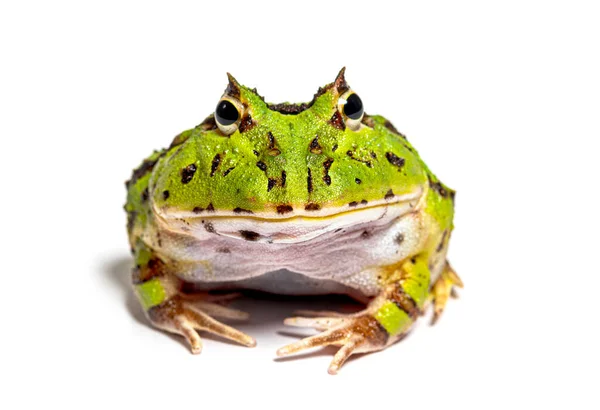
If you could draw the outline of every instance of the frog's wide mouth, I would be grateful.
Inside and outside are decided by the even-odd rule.
[[[304,242],[329,233],[345,232],[388,225],[399,218],[418,209],[423,196],[423,189],[420,188],[408,194],[399,195],[379,201],[372,201],[366,204],[351,204],[333,209],[325,208],[313,211],[304,210],[287,212],[284,214],[271,212],[259,213],[245,213],[217,211],[199,214],[187,212],[172,212],[162,213],[158,209],[156,214],[159,226],[170,231],[207,239],[215,235],[248,241],[268,243],[293,243]]]

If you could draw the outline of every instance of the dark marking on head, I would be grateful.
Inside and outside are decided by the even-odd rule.
[[[361,184],[362,182],[362,180],[358,178],[355,178],[356,185],[357,184]]]
[[[258,168],[262,170],[262,171],[266,171],[267,170],[267,166],[264,162],[260,161],[259,160],[256,164]]]
[[[141,200],[142,202],[146,202],[148,200],[149,194],[148,187],[147,187],[142,191],[141,196]]]
[[[193,208],[192,212],[196,214],[202,213],[204,210],[204,208],[200,207],[199,208],[198,206]]]
[[[396,129],[394,125],[388,120],[385,120],[384,125],[388,130],[396,134],[405,139],[406,139],[406,137]]]
[[[321,209],[321,207],[319,204],[313,203],[308,203],[310,204],[306,204],[304,209],[307,211],[317,211]]]
[[[182,184],[186,184],[190,182],[192,179],[197,169],[195,164],[190,164],[181,170],[181,180]]]
[[[351,159],[362,163],[366,165],[367,167],[372,168],[372,164],[371,161],[364,160],[354,157],[354,153],[352,150],[348,150],[346,153]]]
[[[240,133],[243,133],[250,130],[251,129],[256,125],[256,122],[252,119],[250,114],[248,112],[241,120],[238,129]]]
[[[370,155],[373,159],[377,159],[377,156],[375,152],[374,151],[370,151]]]
[[[312,193],[313,189],[312,175],[311,170],[312,169],[308,168],[307,183],[307,185],[308,193]]]
[[[229,168],[223,173],[223,177],[227,176],[235,167],[231,167]]]
[[[399,172],[405,164],[405,159],[397,156],[394,153],[390,152],[386,152],[386,157],[388,161],[391,164],[399,168]]]
[[[131,178],[125,183],[127,188],[128,188],[137,182],[141,178],[151,171],[154,167],[160,158],[161,158],[166,154],[167,150],[163,150],[157,158],[152,160],[147,159],[143,161],[141,165],[133,171]]]
[[[332,147],[332,152],[334,152],[338,149],[338,145],[336,142]]]
[[[441,252],[444,248],[445,242],[448,234],[448,230],[445,230],[443,233],[442,237],[438,246],[436,249],[436,252]]]
[[[224,94],[231,97],[238,99],[240,98],[240,88],[239,84],[231,74],[227,73],[228,79],[228,84],[226,89],[225,90]]]
[[[319,87],[318,91],[314,94],[313,98],[310,102],[306,103],[298,103],[292,104],[288,103],[268,104],[266,105],[270,110],[278,112],[285,115],[295,115],[300,113],[310,108],[318,98],[324,94],[334,86],[333,82],[324,87]]]
[[[258,151],[254,150],[253,149],[253,154],[254,152],[255,156],[259,157],[260,155]]]
[[[363,205],[367,205],[368,203],[368,201],[363,199],[364,200],[361,200],[360,204]]]
[[[338,110],[337,109],[329,121],[332,126],[340,130],[344,131],[346,127],[342,116]]]
[[[345,67],[343,67],[338,74],[334,82],[334,86],[337,90],[340,95],[344,93],[350,89],[350,88],[345,78]]]
[[[239,231],[243,239],[244,239],[248,241],[255,241],[259,239],[260,235],[259,233],[252,231],[245,230],[241,230]]]
[[[287,175],[285,170],[282,170],[281,177],[281,187],[284,188],[286,184]]]
[[[281,152],[277,146],[276,147],[276,142],[274,137],[272,133],[269,131],[267,135],[269,141],[268,146],[268,154],[272,156],[276,156],[280,154]]]
[[[164,190],[162,194],[163,195],[163,199],[166,200],[169,198],[170,194],[171,193],[167,190]]]
[[[365,113],[363,116],[361,123],[366,126],[370,128],[374,128],[375,126],[375,124],[372,118],[373,117],[371,117]]]
[[[267,191],[269,192],[272,188],[276,186],[277,182],[277,180],[272,178],[268,178],[268,182]]]
[[[331,178],[328,174],[331,166],[334,161],[332,158],[328,158],[323,164],[324,169],[324,173],[323,180],[327,186],[331,184]]]
[[[208,222],[207,221],[204,225],[205,230],[210,233],[214,233],[216,232],[212,223]]]
[[[206,211],[210,212],[214,212],[214,209],[215,211],[213,204],[211,203],[213,202],[209,203],[206,209]]]
[[[293,207],[290,205],[286,204],[284,205],[278,205],[276,209],[278,214],[283,214],[288,213],[293,211]]]
[[[210,176],[213,177],[220,164],[221,160],[221,156],[220,154],[216,154],[212,161],[211,166],[211,171]]]
[[[432,189],[438,193],[441,197],[446,198],[451,195],[449,193],[445,188],[439,181],[434,181],[431,175],[428,175],[429,184]]]
[[[359,202],[353,201],[348,204],[350,207],[355,207],[359,204],[357,203]]]
[[[243,213],[252,214],[253,214],[253,212],[249,210],[244,209],[239,207],[237,207],[232,211],[237,214]]]
[[[405,238],[404,234],[402,233],[398,233],[395,237],[395,242],[399,244],[402,244]]]
[[[394,197],[395,195],[392,190],[393,189],[389,189],[385,195],[384,198],[386,200],[388,200]]]
[[[204,131],[208,131],[217,129],[218,127],[214,117],[214,113],[205,118],[202,123],[195,128],[199,128]],[[172,144],[172,146],[176,139],[179,137],[176,137]]]
[[[309,147],[309,151],[314,154],[321,154],[322,152],[322,148],[319,143],[318,140],[318,135],[310,142]]]

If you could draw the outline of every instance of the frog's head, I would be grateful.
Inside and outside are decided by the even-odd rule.
[[[345,212],[416,200],[422,195],[427,179],[426,169],[416,152],[403,136],[384,117],[364,114],[361,98],[347,85],[342,68],[334,82],[319,89],[310,102],[298,104],[285,103],[269,104],[253,89],[240,85],[230,74],[228,85],[215,110],[202,124],[177,136],[155,170],[151,183],[155,208],[160,215],[169,219],[217,216],[245,217],[275,219],[322,217]]]

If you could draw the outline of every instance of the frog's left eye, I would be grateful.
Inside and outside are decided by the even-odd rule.
[[[362,101],[358,95],[354,92],[350,90],[343,94],[340,98],[338,103],[340,110],[344,115],[346,125],[351,129],[355,131],[359,129],[361,124],[362,119],[364,114],[364,110]]]
[[[236,101],[224,98],[219,101],[216,107],[214,116],[218,127],[225,135],[231,135],[238,127],[242,109],[241,104]]]

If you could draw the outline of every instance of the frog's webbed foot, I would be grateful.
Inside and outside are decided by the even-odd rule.
[[[427,299],[426,306],[433,302],[433,307],[434,313],[431,322],[432,325],[436,323],[443,311],[449,298],[452,297],[457,298],[456,288],[463,288],[463,282],[452,268],[449,263],[446,263],[444,270],[431,287],[429,295]]]
[[[176,295],[158,305],[148,309],[147,314],[150,320],[155,326],[164,330],[184,336],[191,347],[192,353],[197,354],[202,351],[202,342],[197,330],[206,331],[237,342],[246,346],[252,347],[257,344],[253,338],[239,331],[216,320],[212,316],[229,319],[243,320],[248,318],[248,314],[213,302],[204,294],[197,295]]]
[[[322,312],[302,311],[306,314],[314,315],[319,317],[293,317],[285,320],[283,324],[299,327],[309,327],[323,332],[320,334],[306,338],[281,348],[277,352],[277,356],[286,356],[306,349],[323,346],[334,345],[341,346],[333,358],[328,370],[329,374],[335,374],[347,359],[354,353],[364,353],[383,349],[388,343],[389,335],[373,316],[367,313],[360,313],[346,315],[333,312]]]

